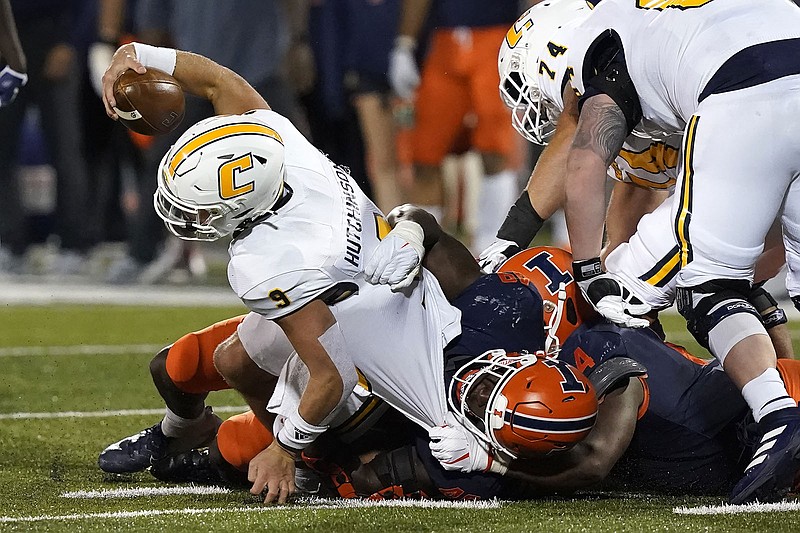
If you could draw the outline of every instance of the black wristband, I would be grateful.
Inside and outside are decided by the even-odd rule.
[[[580,261],[574,261],[572,264],[573,272],[576,282],[582,282],[602,274],[603,271],[601,261],[599,257]]]
[[[542,226],[544,221],[535,210],[532,205],[527,190],[523,190],[521,195],[510,209],[506,218],[497,233],[497,238],[514,242],[522,249],[527,248]]]
[[[278,446],[291,455],[292,455],[295,460],[299,459],[301,455],[302,450],[292,447],[282,441],[280,437],[279,433],[275,435],[274,439]]]

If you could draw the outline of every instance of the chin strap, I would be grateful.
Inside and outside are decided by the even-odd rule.
[[[545,352],[547,356],[556,356],[560,350],[560,341],[555,334],[562,317],[566,301],[566,288],[565,283],[561,282],[557,294],[557,303],[556,308],[550,318],[547,329],[547,334],[545,342]]]

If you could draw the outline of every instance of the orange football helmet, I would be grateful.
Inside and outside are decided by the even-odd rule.
[[[498,450],[514,458],[538,456],[554,450],[567,449],[586,437],[593,427],[597,416],[598,402],[594,388],[589,380],[574,367],[561,360],[545,356],[543,352],[532,354],[526,352],[508,354],[503,350],[490,350],[462,366],[451,381],[448,395],[450,406],[472,433]]]
[[[526,249],[513,256],[500,266],[498,272],[513,272],[527,278],[537,289],[543,301],[544,319],[547,336],[545,344],[545,354],[555,356],[569,335],[579,327],[585,318],[589,317],[593,312],[582,296],[572,272],[572,256],[568,251],[554,247],[541,246]]]

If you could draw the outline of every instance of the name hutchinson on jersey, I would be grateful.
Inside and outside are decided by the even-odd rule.
[[[356,190],[351,181],[351,177],[347,171],[338,165],[335,169],[337,180],[343,195],[345,226],[346,245],[343,260],[351,265],[359,272],[361,269],[362,234],[361,209],[356,194]]]

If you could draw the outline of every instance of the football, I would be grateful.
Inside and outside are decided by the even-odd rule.
[[[182,88],[175,78],[163,71],[148,67],[146,73],[139,74],[133,70],[127,70],[116,79],[113,89],[116,106],[114,110],[123,124],[135,132],[146,135],[157,135],[169,133],[175,129],[183,119],[185,110],[185,98]]]

